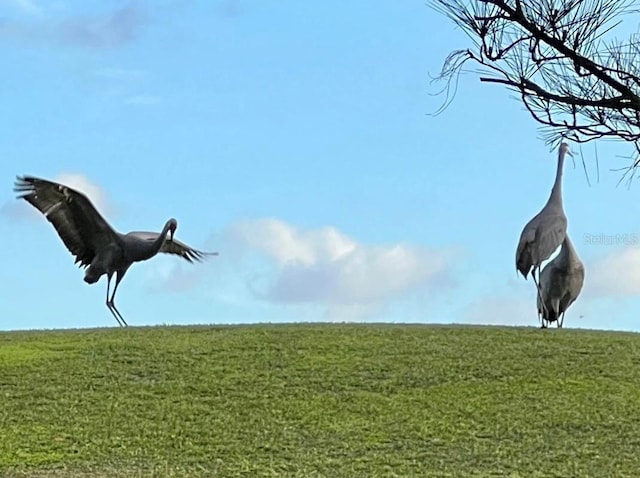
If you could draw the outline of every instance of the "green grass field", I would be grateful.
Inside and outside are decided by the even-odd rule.
[[[319,324],[221,327],[171,327],[0,333],[0,476],[69,477],[135,476],[246,477],[538,476],[585,477],[639,476],[640,472],[640,334],[502,327]]]

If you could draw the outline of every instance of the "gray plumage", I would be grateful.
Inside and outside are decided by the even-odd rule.
[[[585,274],[585,268],[578,256],[568,235],[566,235],[560,253],[542,269],[539,279],[541,293],[537,300],[538,314],[542,321],[542,326],[546,327],[545,322],[557,321],[557,326],[561,329],[566,311],[577,298],[582,290]]]
[[[555,181],[549,199],[541,211],[526,224],[521,234],[516,253],[516,269],[526,278],[530,271],[540,297],[540,289],[535,273],[537,269],[539,278],[541,264],[553,254],[565,239],[567,227],[567,219],[563,209],[562,192],[562,178],[565,155],[572,154],[567,143],[561,142],[559,149]]]
[[[169,219],[160,234],[151,232],[133,232],[121,235],[108,224],[85,195],[62,184],[30,176],[17,177],[14,189],[18,194],[18,199],[24,199],[41,212],[54,227],[67,248],[75,258],[75,262],[86,269],[84,278],[85,282],[92,284],[98,281],[102,275],[107,275],[107,294],[106,305],[122,327],[127,325],[114,303],[115,294],[120,282],[129,268],[133,263],[150,259],[159,252],[174,254],[180,256],[189,262],[202,260],[205,256],[218,254],[198,251],[172,238],[178,225],[175,219]],[[110,281],[115,272],[116,276],[114,290],[109,298]]]

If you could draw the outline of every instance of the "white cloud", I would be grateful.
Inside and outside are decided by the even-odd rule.
[[[329,306],[328,311],[346,307],[357,316],[373,312],[382,304],[405,293],[418,290],[439,291],[451,285],[450,271],[455,258],[451,250],[435,250],[422,246],[401,243],[387,246],[361,244],[331,226],[313,230],[302,230],[277,219],[262,219],[233,225],[229,231],[230,238],[246,251],[259,253],[268,259],[271,265],[269,271],[253,281],[250,285],[257,296],[274,303],[313,303]]]
[[[595,298],[612,296],[625,297],[640,295],[640,247],[634,246],[628,246],[613,251],[597,260],[585,270],[585,291],[587,296]]]
[[[232,227],[232,233],[250,248],[258,249],[274,259],[281,265],[298,263],[304,266],[312,266],[319,263],[335,261],[354,251],[358,247],[355,242],[342,234],[334,228],[328,227],[311,231],[301,231],[286,223],[275,219],[264,219],[251,222],[238,223]]]

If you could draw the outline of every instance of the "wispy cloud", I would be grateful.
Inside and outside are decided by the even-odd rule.
[[[333,227],[328,227],[312,230],[303,230],[276,219],[264,219],[235,224],[229,228],[228,236],[244,253],[257,253],[270,263],[269,271],[254,277],[248,284],[256,297],[273,303],[288,304],[318,304],[334,308],[347,308],[357,314],[370,313],[386,302],[407,293],[417,290],[441,291],[452,285],[451,270],[456,258],[452,250],[435,250],[427,247],[400,243],[391,245],[370,245],[359,243]]]
[[[0,215],[6,219],[13,222],[17,221],[32,220],[39,220],[40,213],[37,210],[26,203],[15,200],[16,201],[6,201],[0,208]]]
[[[152,95],[134,95],[128,97],[124,100],[126,104],[137,105],[153,105],[158,104],[162,101],[161,97]]]
[[[587,269],[585,275],[585,295],[593,298],[612,297],[628,297],[640,295],[640,246],[626,246],[612,251],[596,260]]]
[[[218,16],[225,18],[231,18],[236,17],[242,14],[242,8],[240,4],[239,0],[223,0],[216,5],[215,11]]]
[[[99,91],[106,96],[112,97],[129,105],[156,105],[162,102],[162,96],[146,93],[148,80],[152,75],[147,71],[135,68],[106,67],[98,69],[91,73],[90,81],[95,84]]]
[[[38,3],[33,0],[2,0],[0,3],[7,5],[27,14],[39,14],[43,12],[42,7]]]
[[[70,16],[60,20],[55,20],[40,16],[29,21],[25,19],[19,20],[5,19],[0,22],[0,39],[7,39],[33,45],[51,46],[52,44],[99,49],[117,48],[132,42],[147,23],[147,13],[136,3],[132,2],[119,8],[107,12],[90,15],[82,15]],[[30,4],[32,9],[40,8],[34,3],[27,0],[14,0],[14,3],[20,3],[25,10]]]
[[[109,80],[127,81],[144,79],[148,74],[145,70],[132,68],[105,67],[97,69],[93,74],[97,77]]]
[[[184,265],[177,261],[175,257],[162,257],[155,260],[154,266],[149,269],[148,277],[150,285],[150,290],[154,292],[161,292],[180,293],[189,291],[202,284],[205,279],[206,269],[199,267],[194,268],[191,264]]]
[[[80,16],[66,19],[58,25],[58,32],[63,43],[80,46],[96,48],[108,48],[119,47],[132,41],[136,37],[139,30],[146,22],[146,14],[138,7],[129,5],[108,13],[89,16]]]

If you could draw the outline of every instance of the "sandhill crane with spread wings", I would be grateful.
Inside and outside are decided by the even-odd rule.
[[[121,234],[114,230],[100,214],[85,195],[65,185],[39,178],[28,176],[18,176],[13,190],[18,193],[18,198],[24,199],[42,213],[54,227],[67,248],[76,259],[75,263],[85,268],[84,281],[90,284],[96,283],[103,275],[107,275],[107,288],[106,305],[121,326],[128,325],[114,304],[115,296],[119,284],[129,268],[133,263],[150,259],[160,252],[178,255],[189,262],[202,260],[206,256],[219,254],[198,251],[174,239],[174,234],[177,228],[177,221],[173,218],[168,220],[160,234],[152,232],[131,232],[127,234]],[[116,275],[115,284],[111,297],[109,297],[110,283],[114,272]]]
[[[558,328],[562,328],[565,312],[577,298],[582,290],[585,274],[585,267],[579,258],[567,233],[560,252],[552,261],[545,265],[539,277],[541,294],[537,300],[538,314],[542,321],[542,328],[546,327],[545,322],[557,321]]]
[[[536,278],[536,269],[539,277],[541,264],[551,256],[564,241],[567,228],[567,219],[563,209],[562,192],[562,178],[564,162],[566,154],[572,154],[567,143],[563,141],[560,145],[558,154],[556,176],[549,199],[541,211],[526,224],[521,234],[516,253],[516,269],[526,278],[530,271],[538,292],[538,298],[541,298],[540,286]]]

